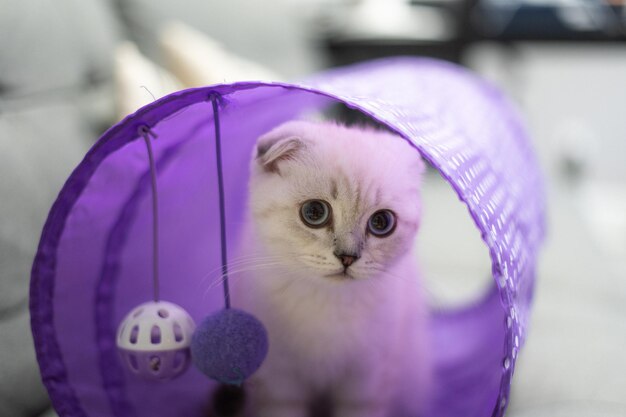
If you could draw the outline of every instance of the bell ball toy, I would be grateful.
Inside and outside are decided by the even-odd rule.
[[[117,334],[116,342],[124,362],[132,373],[147,379],[164,380],[175,378],[185,372],[190,363],[189,347],[195,327],[195,323],[188,313],[178,305],[164,301],[150,301],[136,307],[124,318],[119,327]]]

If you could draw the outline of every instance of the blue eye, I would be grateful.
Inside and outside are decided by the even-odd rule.
[[[380,210],[376,212],[369,218],[368,223],[368,231],[377,237],[385,237],[390,235],[394,231],[396,224],[396,220],[395,215],[392,211],[384,209],[386,210]]]
[[[326,202],[322,200],[308,200],[302,204],[300,211],[300,217],[304,224],[312,228],[319,228],[325,226],[329,222],[331,215],[330,205]]]

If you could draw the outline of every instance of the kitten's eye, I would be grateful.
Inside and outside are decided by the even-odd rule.
[[[329,204],[322,200],[308,200],[302,204],[300,211],[300,216],[303,222],[308,226],[314,228],[319,228],[325,226],[330,219],[331,209]]]
[[[384,209],[386,210],[380,210],[376,212],[369,218],[368,223],[368,229],[370,233],[377,237],[385,237],[389,235],[394,231],[396,223],[395,215],[392,211]]]

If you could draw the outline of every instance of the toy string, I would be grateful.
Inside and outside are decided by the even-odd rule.
[[[230,297],[228,276],[227,255],[226,229],[224,199],[223,173],[222,166],[221,143],[221,134],[219,114],[219,101],[221,97],[218,93],[214,92],[209,95],[212,104],[215,130],[215,145],[217,169],[218,186],[220,222],[221,256],[224,296],[226,309],[230,309]]]
[[[156,139],[157,135],[146,126],[140,126],[137,132],[143,137],[146,147],[148,155],[151,178],[152,200],[152,217],[153,223],[152,227],[153,237],[153,256],[152,260],[153,274],[153,297],[155,302],[159,301],[160,296],[159,292],[159,226],[157,176],[156,169],[151,141],[151,137]]]

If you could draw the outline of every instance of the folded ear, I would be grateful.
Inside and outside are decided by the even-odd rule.
[[[305,146],[304,142],[299,137],[290,135],[284,136],[275,133],[280,132],[272,132],[260,138],[257,143],[257,150],[256,159],[262,168],[267,172],[280,174],[279,163],[283,161],[295,159],[297,155]]]

